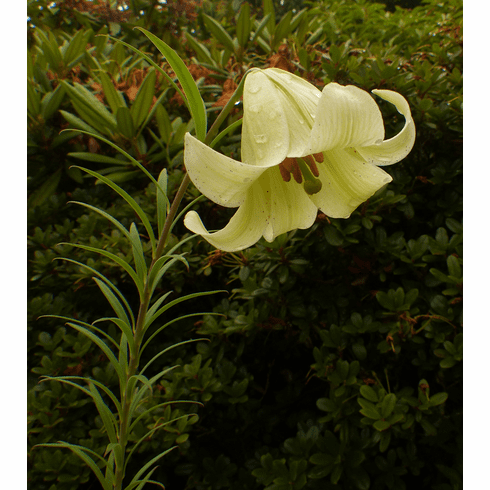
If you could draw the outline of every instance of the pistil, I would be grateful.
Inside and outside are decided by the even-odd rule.
[[[317,193],[321,190],[322,184],[320,180],[314,177],[319,177],[319,170],[315,162],[322,163],[324,159],[323,153],[319,153],[299,158],[291,158],[287,157],[279,166],[282,179],[286,182],[290,182],[292,174],[297,183],[302,183],[304,177],[304,188],[306,193],[310,195]]]

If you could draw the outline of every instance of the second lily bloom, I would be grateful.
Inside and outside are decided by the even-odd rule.
[[[365,201],[392,179],[380,166],[394,164],[404,158],[412,149],[415,139],[415,129],[407,101],[398,93],[387,90],[373,90],[374,94],[392,103],[405,118],[405,126],[395,137],[386,140],[381,112],[370,94],[354,86],[343,86],[331,82],[321,91],[303,79],[279,69],[271,68],[265,70],[253,69],[247,76],[244,88],[244,110],[242,134],[242,162],[231,159],[206,146],[188,133],[185,138],[185,163],[190,179],[204,195],[219,205],[240,208],[222,230],[210,234],[195,211],[190,211],[183,222],[188,229],[202,236],[215,247],[225,251],[235,251],[247,248],[263,237],[270,242],[279,235],[297,228],[305,229],[312,225],[319,209],[328,216],[335,218],[348,218],[358,205]]]

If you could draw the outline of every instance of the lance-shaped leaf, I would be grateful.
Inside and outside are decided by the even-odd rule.
[[[102,133],[106,133],[108,130],[115,131],[117,124],[115,118],[97,98],[88,90],[80,84],[76,83],[73,86],[63,80],[61,82],[72,101],[73,105],[79,112],[81,116],[87,119],[87,123]]]
[[[98,248],[80,244],[65,242],[59,244],[62,245],[67,245],[93,252],[104,256],[110,259],[125,270],[129,275],[135,284],[137,288],[141,298],[142,298],[144,286],[142,281],[141,281],[132,267],[122,258],[114,254],[103,249]]]
[[[90,397],[93,398],[93,395],[91,391],[83,386],[74,381],[80,381],[87,382],[89,379],[79,376],[57,376],[53,377],[49,376],[44,376],[41,380],[41,382],[46,381],[55,381],[67,384],[76,388],[83,392]],[[107,394],[111,400],[114,404],[119,415],[121,412],[121,406],[119,401],[112,391],[107,387],[100,382],[94,379],[90,379],[90,382],[94,384]]]
[[[226,48],[231,52],[235,52],[235,45],[233,40],[226,30],[223,27],[220,23],[213,18],[204,13],[202,14],[205,26],[210,32],[216,40],[217,40]]]
[[[156,73],[154,69],[151,69],[145,77],[140,87],[130,110],[133,121],[136,128],[139,128],[140,126],[145,120],[150,110],[153,100],[155,89]]]
[[[181,84],[188,102],[190,111],[196,127],[196,136],[200,141],[204,141],[207,129],[207,118],[205,105],[197,86],[188,69],[182,60],[172,48],[148,31],[140,27],[136,28],[144,33],[157,48],[166,58],[179,80]]]
[[[73,452],[89,466],[99,481],[103,489],[104,490],[112,490],[113,488],[111,481],[105,478],[99,468],[99,465],[89,455],[91,455],[101,462],[105,466],[107,461],[95,452],[85,447],[72,444],[62,441],[55,443],[46,443],[37,445],[36,447],[49,447],[68,448]]]
[[[135,124],[134,124],[130,109],[126,107],[119,107],[116,112],[117,127],[117,131],[121,133],[124,137],[130,140],[135,136]]]
[[[246,1],[241,5],[236,24],[236,31],[238,43],[242,50],[246,49],[247,45],[249,41],[251,28],[250,6]]]
[[[114,115],[117,113],[118,108],[123,107],[127,107],[123,96],[115,87],[113,83],[107,73],[102,70],[97,73],[97,74],[102,86],[105,97]]]
[[[130,234],[132,238],[132,250],[135,263],[136,271],[141,280],[145,281],[147,274],[147,267],[145,258],[141,242],[138,231],[136,225],[132,222],[130,229]]]

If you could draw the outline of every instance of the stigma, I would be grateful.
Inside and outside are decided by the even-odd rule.
[[[297,183],[301,184],[305,181],[304,186],[305,192],[310,195],[320,192],[322,185],[321,181],[316,177],[319,177],[319,171],[316,163],[321,163],[324,161],[324,157],[323,153],[317,153],[303,157],[291,158],[287,157],[284,161],[279,164],[279,169],[282,179],[286,182],[291,182],[291,175]]]

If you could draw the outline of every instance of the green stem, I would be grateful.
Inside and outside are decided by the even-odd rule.
[[[120,386],[121,392],[121,415],[119,423],[119,443],[122,449],[123,461],[121,465],[117,465],[115,473],[114,490],[121,490],[125,471],[126,449],[129,434],[128,433],[131,417],[130,411],[133,391],[128,388],[128,381],[138,372],[140,351],[144,335],[144,326],[151,299],[151,285],[148,280],[156,261],[162,256],[171,228],[179,207],[190,181],[189,174],[185,174],[167,215],[158,243],[156,250],[148,271],[134,330],[134,338],[135,348],[133,353],[131,354],[124,384]],[[208,132],[205,139],[204,143],[209,145],[221,125],[239,98],[243,90],[244,76],[236,91],[225,106]]]

